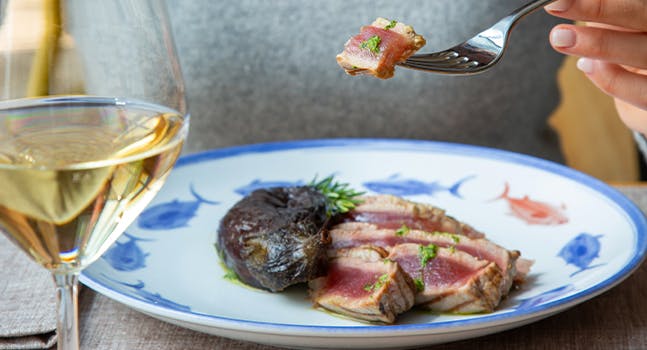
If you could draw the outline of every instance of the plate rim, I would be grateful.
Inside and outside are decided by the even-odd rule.
[[[342,147],[369,147],[373,150],[392,150],[426,152],[437,152],[442,151],[452,154],[499,160],[530,166],[572,180],[598,193],[621,208],[635,227],[636,238],[631,259],[616,272],[600,282],[566,297],[520,311],[516,310],[503,313],[496,313],[476,318],[438,322],[392,325],[349,325],[339,326],[295,324],[248,320],[189,311],[174,310],[129,296],[114,290],[81,272],[80,277],[81,283],[114,300],[146,314],[198,325],[252,333],[274,333],[279,329],[282,336],[339,335],[350,337],[360,337],[367,334],[385,336],[401,336],[459,332],[485,328],[496,325],[509,324],[519,321],[543,318],[598,296],[622,282],[634,272],[646,258],[647,246],[647,219],[644,213],[630,200],[618,190],[598,179],[574,169],[552,161],[525,154],[483,146],[441,141],[387,138],[322,138],[314,139],[268,142],[211,149],[183,155],[178,160],[174,169],[194,164],[252,153],[267,153],[289,150]]]

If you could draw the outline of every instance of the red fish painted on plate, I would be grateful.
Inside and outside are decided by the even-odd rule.
[[[514,198],[509,196],[509,185],[506,181],[503,193],[494,200],[503,199],[507,201],[511,210],[511,214],[520,219],[524,220],[527,224],[534,225],[558,225],[567,223],[568,219],[564,211],[566,209],[564,205],[556,206],[543,202],[532,200],[526,195],[521,198]]]

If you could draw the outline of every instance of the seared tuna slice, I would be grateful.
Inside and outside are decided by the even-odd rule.
[[[371,261],[380,260],[385,258],[390,254],[387,250],[379,246],[374,245],[369,243],[370,244],[347,246],[346,248],[336,249],[328,249],[328,258],[345,257],[354,257],[361,258],[364,260]]]
[[[434,311],[466,314],[471,313],[492,312],[499,303],[501,298],[501,288],[502,278],[501,271],[495,263],[479,259],[458,250],[437,247],[433,245],[424,245],[408,243],[395,246],[387,258],[398,263],[413,280],[419,291],[416,295],[415,304]]]
[[[519,279],[516,267],[520,253],[516,250],[510,251],[484,238],[473,239],[463,235],[453,234],[442,232],[430,232],[419,230],[413,230],[404,225],[397,230],[391,229],[380,229],[377,224],[354,222],[356,223],[347,222],[332,227],[329,234],[332,241],[330,249],[347,249],[353,247],[365,245],[375,245],[388,251],[398,244],[407,243],[416,243],[424,245],[431,244],[441,247],[458,250],[469,254],[479,259],[494,262],[502,271],[501,295],[507,295],[514,281]]]
[[[534,263],[534,260],[525,259],[523,258],[518,258],[516,264],[515,264],[517,272],[515,276],[514,277],[514,283],[519,284],[523,283],[531,268]]]
[[[374,250],[370,248],[357,248],[344,251],[330,261],[327,275],[313,280],[309,282],[310,294],[315,305],[339,314],[370,322],[394,323],[397,315],[408,310],[413,306],[415,287],[411,280],[395,262],[383,258],[380,250]]]
[[[395,21],[390,21],[383,18],[378,18],[369,26],[362,27],[360,33],[347,41],[343,52],[337,55],[337,62],[349,75],[369,74],[379,78],[386,79],[393,76],[395,65],[405,60],[415,52],[425,45],[425,39],[414,31],[412,27]]]
[[[485,235],[469,225],[461,222],[446,214],[445,210],[426,204],[419,203],[407,200],[403,198],[390,195],[377,195],[375,196],[366,196],[359,198],[363,201],[355,209],[347,213],[342,219],[342,221],[358,222],[369,222],[374,224],[381,228],[386,228],[397,229],[405,225],[411,229],[417,229],[432,232],[437,231],[464,235],[473,238],[481,238]]]

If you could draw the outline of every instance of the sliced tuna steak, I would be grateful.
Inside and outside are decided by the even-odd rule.
[[[485,235],[466,223],[461,222],[446,214],[445,210],[428,204],[419,203],[407,200],[403,198],[390,195],[377,195],[361,197],[362,203],[342,218],[342,221],[349,222],[369,222],[374,224],[381,228],[386,228],[397,229],[404,225],[412,229],[417,229],[432,232],[436,231],[460,234],[473,238],[481,238]]]
[[[397,262],[401,267],[413,280],[418,289],[415,300],[415,304],[437,312],[468,313],[492,312],[499,303],[501,298],[501,292],[502,276],[501,271],[495,263],[478,259],[466,253],[456,250],[428,245],[406,243],[395,246],[387,259]]]
[[[455,249],[470,254],[476,258],[496,263],[502,273],[501,294],[506,296],[518,274],[516,266],[520,253],[516,251],[510,251],[484,238],[473,239],[463,235],[440,232],[430,232],[418,230],[413,230],[403,226],[398,229],[380,229],[379,225],[370,223],[347,222],[334,226],[329,233],[332,241],[330,249],[345,249],[365,245],[372,245],[380,247],[388,251],[399,244],[406,243],[416,243],[424,245],[431,244],[441,247]]]
[[[410,309],[414,302],[415,287],[412,281],[396,263],[384,258],[381,250],[363,247],[343,251],[336,257],[329,260],[328,275],[312,280],[309,284],[311,297],[315,305],[336,313],[371,322],[393,323],[397,315]]]

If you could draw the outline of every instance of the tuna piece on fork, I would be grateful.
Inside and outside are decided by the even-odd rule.
[[[427,43],[424,38],[416,33],[412,27],[396,21],[392,21],[382,18],[378,18],[371,25],[362,27],[359,34],[349,39],[346,43],[343,52],[337,55],[337,62],[349,75],[368,74],[383,79],[388,79],[394,75],[395,65],[405,60]]]

